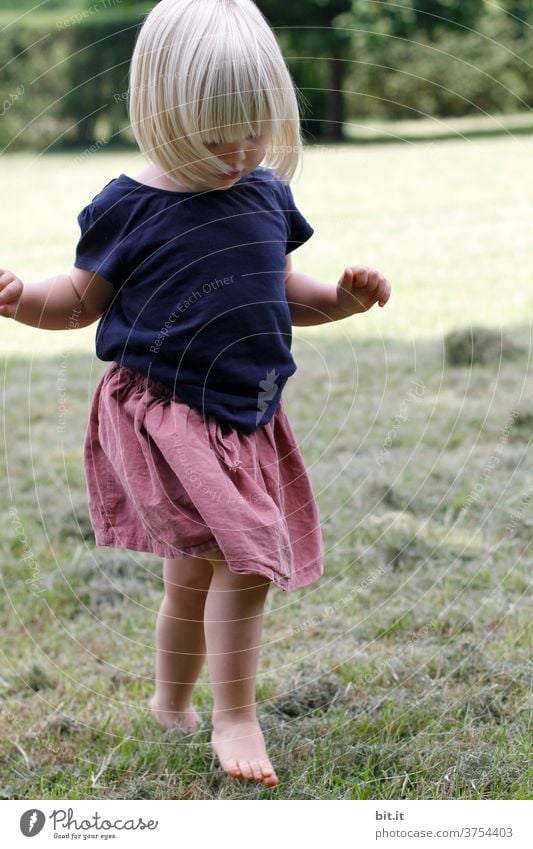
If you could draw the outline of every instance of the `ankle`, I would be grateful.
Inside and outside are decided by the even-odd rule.
[[[184,693],[179,694],[173,693],[172,694],[156,688],[152,700],[156,703],[170,710],[183,711],[190,709],[192,706],[192,689]]]
[[[222,727],[244,722],[257,722],[256,704],[240,708],[228,708],[224,709],[214,708],[212,714],[212,721],[213,727]]]

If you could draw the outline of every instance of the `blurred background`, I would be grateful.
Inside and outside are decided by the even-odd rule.
[[[304,126],[308,140],[339,140],[357,137],[359,121],[414,120],[424,117],[523,115],[514,131],[531,126],[525,119],[533,104],[533,6],[529,0],[500,0],[499,4],[475,0],[405,0],[401,4],[363,0],[306,0],[302,3],[288,3],[281,0],[259,0],[258,5],[277,32],[298,88],[305,94]],[[0,7],[3,116],[0,125],[0,144],[5,150],[26,149],[40,150],[97,143],[107,146],[132,139],[127,127],[126,97],[128,65],[139,23],[153,4],[130,0],[1,0]],[[372,129],[362,134],[365,139],[376,132]]]
[[[298,369],[285,391],[285,404],[311,476],[322,521],[326,551],[325,578],[298,594],[270,593],[258,686],[262,722],[281,783],[273,792],[229,781],[212,770],[207,731],[187,747],[155,726],[145,706],[153,690],[153,629],[162,589],[160,560],[148,554],[96,548],[87,510],[82,447],[91,395],[108,364],[95,359],[95,325],[79,330],[45,331],[0,318],[0,363],[3,380],[0,559],[2,567],[0,702],[0,798],[532,799],[531,767],[533,466],[530,453],[533,430],[532,318],[533,314],[533,3],[529,0],[404,0],[400,3],[371,0],[259,0],[258,4],[275,29],[300,92],[305,142],[303,169],[292,183],[297,204],[316,232],[293,256],[294,268],[333,283],[348,263],[375,265],[392,283],[388,306],[335,323],[294,330],[293,350]],[[79,232],[75,216],[112,177],[144,167],[127,122],[128,66],[137,31],[152,3],[104,0],[0,0],[0,265],[31,281],[69,270]],[[212,696],[204,674],[194,704],[208,717]]]
[[[443,334],[459,324],[521,324],[532,308],[533,245],[530,236],[533,135],[533,4],[528,0],[503,0],[498,4],[475,0],[406,0],[400,4],[373,0],[308,0],[304,3],[261,0],[258,5],[276,30],[299,92],[306,149],[303,172],[294,179],[295,196],[318,233],[298,253],[297,261],[318,278],[337,279],[344,263],[361,262],[379,267],[395,284],[395,298],[385,316],[374,310],[362,321],[357,318],[342,323],[342,330],[357,336],[413,337]],[[47,276],[71,261],[78,234],[75,216],[105,183],[122,171],[138,171],[144,163],[127,122],[128,68],[136,34],[152,4],[123,0],[0,0],[0,173],[4,192],[13,202],[0,211],[5,236],[2,263],[23,276]],[[4,327],[3,349],[37,338],[31,329]],[[66,344],[91,348],[94,328],[67,335]],[[47,346],[63,345],[65,334],[48,333]],[[29,238],[28,202],[32,207],[32,234]],[[324,334],[324,327],[297,332]],[[48,214],[52,197],[55,215]]]

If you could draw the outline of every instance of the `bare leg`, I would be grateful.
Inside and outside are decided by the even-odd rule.
[[[165,558],[163,562],[163,574],[165,595],[161,604],[156,624],[156,691],[149,704],[157,721],[166,728],[176,725],[192,730],[200,724],[200,716],[192,705],[192,692],[205,658],[204,609],[208,590],[213,574],[213,568],[205,558],[192,557],[181,560]]]
[[[212,746],[225,772],[234,776],[261,781],[267,786],[278,784],[278,778],[266,753],[264,737],[257,720],[255,690],[256,676],[260,647],[264,604],[271,583],[259,575],[238,575],[230,571],[219,551],[219,559],[209,558],[214,570],[204,613],[208,664],[214,698]]]

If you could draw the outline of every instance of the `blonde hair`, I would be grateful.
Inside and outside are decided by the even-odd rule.
[[[130,67],[129,112],[133,133],[142,152],[162,168],[170,179],[189,185],[206,182],[221,171],[221,163],[205,145],[231,142],[253,135],[264,135],[266,139],[264,165],[272,168],[278,178],[289,183],[301,159],[302,147],[297,92],[275,36],[264,16],[252,0],[161,0],[148,14],[138,35]]]

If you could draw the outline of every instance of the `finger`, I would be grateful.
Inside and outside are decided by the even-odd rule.
[[[368,280],[367,285],[369,292],[373,293],[377,291],[379,287],[380,283],[383,278],[377,271],[370,270],[368,274]]]
[[[8,304],[0,304],[0,317],[13,318],[17,310],[18,306],[18,301]]]
[[[0,292],[0,303],[7,303],[12,299],[17,297],[20,293],[20,287],[16,281],[12,281],[4,286]]]
[[[385,278],[382,294],[380,291],[380,296],[378,302],[380,306],[384,306],[388,301],[390,297],[391,293],[391,287],[388,281]]]
[[[359,287],[365,287],[368,282],[368,278],[369,270],[364,267],[358,267],[354,275],[354,280],[355,284]]]

